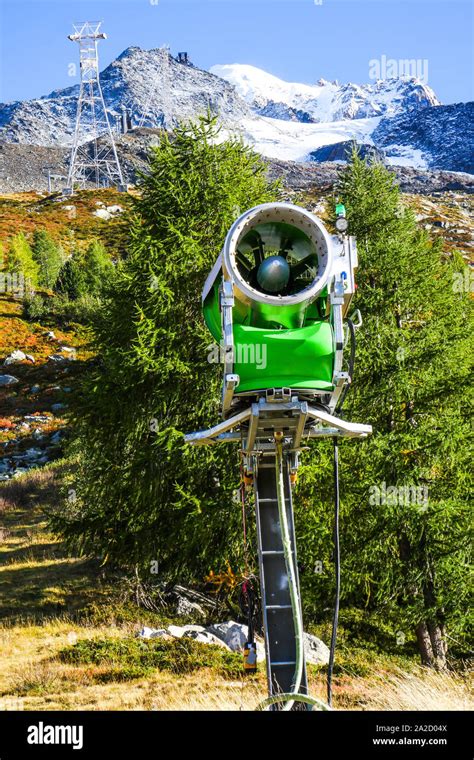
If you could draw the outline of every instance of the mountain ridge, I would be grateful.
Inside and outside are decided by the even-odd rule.
[[[167,48],[142,49],[136,46],[129,46],[101,72],[101,83],[108,112],[114,127],[125,107],[130,110],[134,126],[171,129],[180,122],[192,119],[208,111],[219,116],[227,134],[238,134],[266,158],[303,162],[318,160],[319,149],[337,154],[337,146],[352,140],[380,151],[387,163],[424,169],[473,172],[474,138],[470,124],[472,109],[468,104],[441,105],[432,89],[417,79],[379,80],[367,85],[341,84],[321,79],[314,85],[286,82],[256,67],[243,64],[219,65],[205,71],[189,63],[184,64],[173,57]],[[0,141],[47,147],[70,147],[72,143],[79,85],[75,84],[69,87],[54,90],[38,99],[0,104]]]

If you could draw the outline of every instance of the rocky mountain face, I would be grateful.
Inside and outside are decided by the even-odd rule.
[[[218,114],[227,134],[238,134],[264,156],[273,160],[303,163],[345,161],[348,147],[355,141],[366,154],[374,155],[390,165],[408,167],[418,170],[474,172],[473,103],[441,106],[432,89],[418,80],[409,78],[381,80],[366,85],[344,84],[322,80],[313,85],[286,82],[252,66],[234,65],[214,66],[209,73],[187,63],[178,62],[165,47],[146,51],[136,47],[129,47],[101,73],[101,83],[111,123],[115,128],[124,109],[128,109],[135,130],[143,127],[169,129],[181,121],[185,121],[207,112]],[[19,163],[18,155],[7,147],[18,143],[27,154],[26,146],[36,146],[57,151],[71,145],[80,86],[74,85],[38,99],[0,105],[0,161],[6,164],[3,175],[0,165],[0,184],[9,184],[4,175],[11,177],[14,161],[23,181],[27,168]],[[128,142],[120,138],[126,151],[139,148],[140,138]],[[133,165],[134,157],[127,154],[126,163]],[[55,154],[53,164],[63,163],[59,156]],[[133,171],[127,178],[132,181]]]
[[[373,141],[391,163],[401,163],[399,159],[408,151],[420,151],[426,164],[426,168],[443,169],[462,172],[474,173],[474,102],[427,108],[417,111],[410,110],[387,120],[382,120],[372,134]]]
[[[411,166],[425,169],[444,170],[474,174],[474,102],[445,106],[427,107],[420,110],[411,109],[391,118],[381,120],[370,136],[371,144],[357,142],[361,156],[375,157],[388,165]],[[347,161],[356,140],[347,140],[323,146],[310,153],[308,159],[312,161]]]
[[[62,176],[62,180],[52,178],[52,191],[59,191],[64,187],[70,153],[68,148],[56,148],[0,142],[0,193],[12,193],[25,192],[33,189],[45,192],[48,188],[48,176],[45,167],[49,166],[52,174]],[[322,148],[316,160],[305,162],[288,161],[276,158],[267,158],[269,177],[280,178],[290,194],[311,189],[324,192],[331,189],[353,144],[351,141]],[[435,192],[457,191],[474,195],[474,175],[445,171],[426,170],[394,165],[391,167],[404,193],[426,195]],[[148,170],[150,149],[159,144],[162,129],[135,128],[129,133],[117,136],[117,150],[122,169],[128,181],[132,184],[139,180],[139,174]],[[367,155],[381,157],[382,153],[374,154],[372,146],[367,146]]]
[[[172,127],[180,121],[189,119],[210,110],[214,114],[219,114],[224,125],[236,124],[243,118],[251,116],[251,109],[231,84],[213,74],[190,65],[178,63],[166,48],[145,51],[135,47],[129,47],[100,74],[100,81],[111,124],[115,126],[116,119],[121,115],[123,108],[129,108],[135,125]],[[54,91],[39,99],[0,105],[0,139],[5,141],[50,146],[67,145],[71,144],[77,108],[79,84],[68,88]]]

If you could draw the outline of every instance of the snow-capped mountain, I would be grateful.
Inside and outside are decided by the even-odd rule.
[[[211,73],[192,66],[178,63],[168,50],[163,48],[146,51],[136,47],[129,47],[101,73],[100,79],[106,105],[112,123],[121,115],[123,105],[131,110],[135,124],[142,122],[144,126],[162,126],[170,128],[182,120],[187,120],[210,109],[212,113],[219,113],[224,125],[238,123],[241,119],[252,115],[251,109],[245,101],[241,99],[232,85]],[[73,134],[79,84],[64,89],[56,90],[39,99],[0,105],[0,138],[6,141],[53,146],[71,144]]]
[[[427,106],[440,104],[432,89],[418,80],[412,78],[379,80],[371,84],[359,85],[350,83],[341,85],[336,81],[332,82],[321,79],[314,85],[286,82],[258,68],[246,65],[235,64],[212,66],[211,72],[231,83],[236,89],[239,95],[260,115],[274,118],[319,123],[382,116],[393,116],[402,112],[409,108],[422,108]]]
[[[302,162],[341,160],[345,154],[345,145],[353,142],[377,149],[388,163],[424,168],[472,171],[474,137],[470,136],[472,104],[441,106],[433,90],[416,79],[391,79],[363,85],[319,81],[316,85],[289,83],[252,66],[236,65],[213,66],[210,72],[178,61],[164,48],[145,51],[137,47],[129,47],[101,73],[101,83],[108,112],[113,125],[124,107],[130,110],[133,126],[168,128],[207,112],[218,114],[226,133],[238,134],[257,151],[270,158]],[[79,87],[75,85],[37,99],[0,105],[0,142],[56,147],[72,145]]]

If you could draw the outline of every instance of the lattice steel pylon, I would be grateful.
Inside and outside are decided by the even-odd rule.
[[[108,38],[100,29],[102,22],[81,22],[73,24],[74,34],[68,35],[68,39],[79,44],[80,56],[80,74],[81,78],[73,143],[67,180],[67,192],[72,193],[76,186],[85,187],[87,183],[94,183],[97,188],[113,185],[118,185],[122,190],[124,182],[113,135],[106,109],[99,76],[98,41]]]

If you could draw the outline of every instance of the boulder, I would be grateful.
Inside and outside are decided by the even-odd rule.
[[[0,375],[0,387],[10,386],[19,382],[19,380],[15,377],[11,375]]]
[[[106,221],[110,220],[112,216],[105,208],[99,208],[91,213],[97,217]]]
[[[26,360],[27,356],[23,351],[19,350],[14,350],[4,361],[4,365],[7,366],[11,364],[19,363],[20,362]]]
[[[51,410],[55,413],[65,409],[67,406],[66,404],[57,402],[59,403],[56,403],[51,406]]]
[[[196,602],[194,602],[184,597],[178,597],[176,607],[176,611],[177,615],[182,616],[190,616],[195,619],[205,620],[206,616],[205,610]]]
[[[232,651],[243,651],[244,645],[248,640],[248,626],[232,621],[226,621],[228,622],[219,623],[209,626],[206,630],[210,633],[216,636],[226,643]]]
[[[167,594],[169,601],[173,606],[176,614],[182,616],[189,617],[197,623],[205,623],[209,616],[209,611],[215,607],[215,599],[211,600],[201,593],[176,584]]]
[[[229,646],[221,639],[209,632],[210,631],[189,631],[184,634],[183,637],[191,638],[201,643],[212,644],[217,645],[229,651],[231,651]]]
[[[329,664],[330,649],[320,639],[315,636],[304,632],[304,647],[306,662],[312,664]]]
[[[231,651],[238,652],[243,652],[244,648],[244,644],[248,641],[248,626],[234,621],[227,621],[227,622],[215,624],[208,627],[206,631],[224,642]],[[266,658],[264,643],[260,638],[256,638],[257,662],[263,662]]]
[[[61,355],[62,354],[54,354],[49,356],[48,357],[48,361],[51,361],[56,363],[60,363],[68,361],[66,357]]]
[[[167,629],[168,633],[176,638],[180,638],[189,633],[198,632],[204,632],[205,630],[204,626],[194,625],[178,626],[174,625],[170,625]]]

